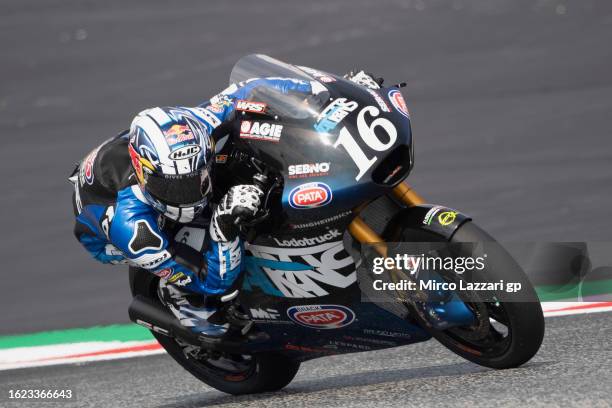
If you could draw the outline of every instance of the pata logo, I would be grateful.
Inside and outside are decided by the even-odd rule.
[[[337,229],[334,229],[325,234],[316,237],[310,238],[305,238],[297,239],[293,238],[289,240],[279,240],[275,238],[274,239],[278,246],[285,247],[298,247],[311,246],[324,243],[334,238],[338,237],[342,235]]]

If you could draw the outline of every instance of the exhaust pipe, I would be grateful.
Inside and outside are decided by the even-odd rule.
[[[133,299],[128,309],[129,317],[131,321],[157,333],[170,337],[179,338],[195,345],[199,345],[202,343],[198,339],[198,335],[182,325],[173,315],[158,304],[150,299],[141,295],[137,295]]]

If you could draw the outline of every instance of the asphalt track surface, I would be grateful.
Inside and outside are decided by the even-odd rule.
[[[128,290],[125,269],[95,264],[72,238],[71,188],[65,180],[74,163],[98,143],[127,127],[134,114],[149,106],[199,103],[226,86],[232,65],[243,55],[258,51],[284,60],[341,73],[358,66],[384,76],[391,83],[407,81],[404,93],[412,114],[417,164],[410,181],[428,200],[463,210],[500,240],[608,240],[612,222],[608,210],[612,198],[611,179],[612,46],[612,2],[590,0],[457,0],[451,1],[365,0],[210,2],[18,0],[4,0],[0,6],[0,112],[2,193],[0,199],[2,282],[0,334],[6,334],[127,321]],[[470,368],[458,362],[446,370],[454,375]],[[151,364],[163,364],[162,358],[145,360]],[[544,365],[534,370],[554,369]]]
[[[498,371],[477,366],[456,356],[434,341],[399,348],[320,359],[304,363],[294,381],[280,392],[236,397],[224,394],[205,385],[189,375],[166,355],[85,364],[81,366],[59,366],[0,372],[0,405],[7,408],[28,406],[21,402],[9,402],[6,398],[8,388],[66,387],[77,394],[74,402],[51,403],[35,402],[36,406],[79,407],[154,407],[158,408],[291,406],[296,407],[410,407],[448,406],[495,407],[543,406],[612,407],[612,393],[609,382],[610,352],[609,340],[612,335],[612,313],[597,313],[588,315],[547,318],[547,333],[542,349],[528,364],[517,369]]]
[[[2,176],[0,201],[2,280],[0,335],[127,321],[127,277],[124,269],[95,264],[73,239],[70,188],[65,179],[74,164],[95,145],[128,126],[132,116],[144,108],[157,105],[196,104],[225,87],[232,65],[244,54],[260,52],[288,61],[341,73],[358,66],[384,76],[390,82],[407,81],[403,92],[412,114],[417,163],[410,181],[430,201],[461,209],[501,241],[609,240],[612,165],[612,90],[612,3],[599,0],[356,0],[224,2],[5,0],[0,6],[0,172]],[[502,372],[480,368],[455,356],[433,341],[398,349],[306,362],[292,384],[280,393],[231,398],[198,383],[165,355],[100,363],[0,372],[0,388],[63,384],[76,390],[79,406],[187,407],[192,406],[493,406],[610,406],[612,397],[609,387],[611,313],[548,318],[544,348],[526,367]]]

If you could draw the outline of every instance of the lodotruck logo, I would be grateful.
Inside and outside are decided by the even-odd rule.
[[[355,315],[353,311],[345,306],[335,305],[304,305],[300,306],[293,306],[287,310],[288,317],[296,323],[306,327],[321,329],[337,329],[351,324],[355,319]]]
[[[312,183],[307,183],[296,187],[289,193],[289,203],[292,208],[299,209],[315,208],[324,206],[330,203],[332,199],[332,193],[330,188],[327,184],[319,182],[314,182]]]
[[[289,240],[279,240],[276,238],[274,238],[278,246],[285,247],[297,247],[312,246],[317,244],[321,244],[333,239],[343,235],[336,229],[334,229],[322,235],[310,238],[301,238],[299,239],[293,238]]]

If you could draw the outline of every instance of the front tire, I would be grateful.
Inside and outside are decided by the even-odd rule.
[[[424,315],[417,310],[413,310],[415,316],[421,325],[435,338],[450,350],[468,360],[483,366],[499,369],[518,367],[531,359],[538,351],[542,343],[544,335],[544,318],[541,306],[534,288],[521,268],[505,249],[496,244],[491,252],[487,253],[487,279],[492,282],[501,280],[521,283],[524,301],[510,302],[499,301],[493,302],[476,301],[465,304],[473,310],[479,322],[474,325],[438,330],[433,328]],[[465,222],[452,236],[450,243],[463,243],[495,241],[492,237],[472,222]],[[414,239],[414,231],[407,231],[401,236]]]

